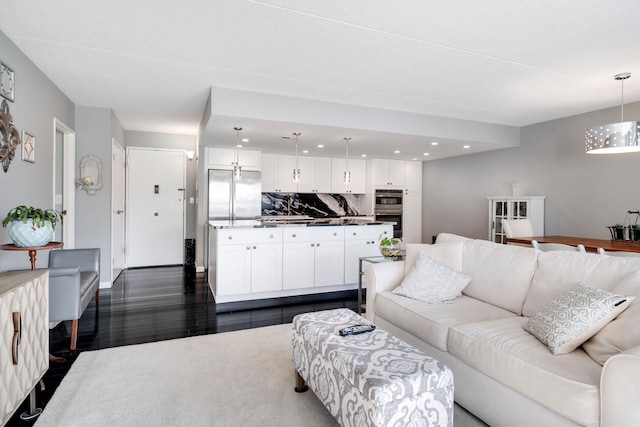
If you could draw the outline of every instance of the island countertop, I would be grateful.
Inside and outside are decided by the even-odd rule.
[[[262,220],[238,220],[234,221],[224,220],[209,220],[209,226],[215,229],[255,228],[273,228],[296,227],[334,226],[350,226],[357,225],[359,226],[393,224],[395,222],[379,221],[368,218],[349,217],[329,218],[309,218],[297,219],[299,218],[285,219],[281,217],[276,219],[263,218]]]

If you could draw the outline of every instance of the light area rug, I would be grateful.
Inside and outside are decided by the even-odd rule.
[[[336,421],[312,392],[296,393],[291,351],[292,325],[286,324],[275,326],[143,344],[81,353],[47,405],[36,423],[36,427],[57,426],[262,426],[338,426]],[[484,425],[457,405],[454,415],[455,427],[479,426]]]

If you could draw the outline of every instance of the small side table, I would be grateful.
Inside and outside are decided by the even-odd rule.
[[[364,274],[363,267],[363,262],[368,262],[373,264],[377,263],[386,262],[392,262],[404,260],[405,255],[405,251],[403,249],[399,255],[394,257],[376,256],[371,256],[359,257],[359,270],[358,293],[358,314],[362,314],[365,308],[365,304],[363,302],[363,278]]]
[[[63,242],[55,242],[51,241],[47,245],[38,247],[19,247],[12,243],[6,244],[2,244],[1,249],[11,251],[28,251],[29,256],[31,265],[31,270],[35,270],[36,259],[36,255],[38,250],[48,250],[62,248],[63,246]]]

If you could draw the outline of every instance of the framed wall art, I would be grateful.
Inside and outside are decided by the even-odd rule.
[[[23,142],[22,147],[22,160],[33,163],[35,163],[35,136],[23,129],[22,134],[22,138]]]
[[[0,62],[0,95],[13,103],[15,100],[15,74],[13,70],[4,63]]]

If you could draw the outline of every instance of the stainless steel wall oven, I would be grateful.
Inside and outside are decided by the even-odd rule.
[[[394,222],[394,237],[402,237],[402,190],[389,190],[377,189],[375,192],[375,205],[374,214],[376,220]]]

